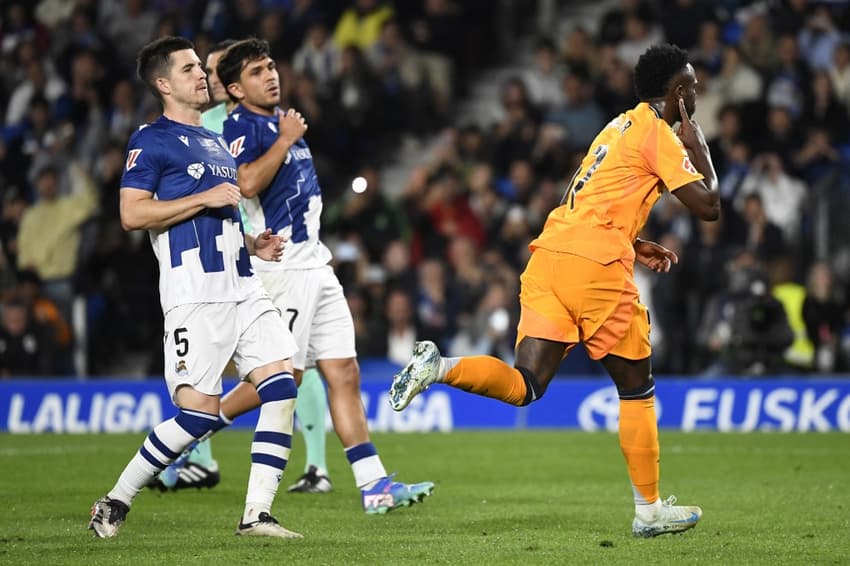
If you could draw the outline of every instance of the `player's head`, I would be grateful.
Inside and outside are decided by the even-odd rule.
[[[242,104],[250,109],[271,112],[280,103],[280,90],[279,77],[275,63],[270,54],[269,45],[266,41],[254,38],[250,38],[237,42],[229,47],[220,58],[217,68],[219,78],[233,101]]]
[[[210,49],[206,59],[205,71],[207,74],[207,79],[209,87],[211,103],[218,104],[229,101],[229,97],[227,91],[219,78],[217,71],[217,66],[221,57],[227,48],[238,42],[235,40],[227,39],[213,45]]]
[[[137,74],[163,104],[174,103],[200,108],[208,103],[209,96],[205,72],[191,42],[185,38],[168,36],[156,40],[144,46],[137,57]]]
[[[696,94],[695,89],[697,82],[694,70],[688,60],[687,52],[673,45],[665,44],[650,47],[641,55],[635,68],[634,79],[637,97],[644,102],[662,100],[673,106],[678,116],[678,99],[683,98],[688,115],[692,115],[695,109]]]

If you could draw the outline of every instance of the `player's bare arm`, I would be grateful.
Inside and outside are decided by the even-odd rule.
[[[252,162],[243,164],[237,168],[238,183],[245,197],[252,198],[266,189],[285,160],[289,150],[305,133],[308,127],[302,115],[291,107],[286,112],[278,111],[278,138],[272,146],[259,158]]]
[[[676,253],[654,242],[637,238],[633,244],[635,252],[635,261],[658,273],[668,273],[672,265],[678,263],[678,257]]]
[[[264,260],[277,262],[281,261],[284,249],[285,239],[279,235],[273,234],[271,229],[267,229],[255,238],[247,234],[245,235],[246,247],[250,255],[254,255]]]
[[[237,206],[241,198],[241,193],[236,185],[225,182],[203,192],[172,200],[155,200],[151,191],[129,187],[122,187],[120,194],[120,214],[123,228],[127,231],[145,229],[164,229],[198,214],[205,208],[219,208],[227,206]]]
[[[704,176],[704,180],[691,182],[677,189],[673,194],[702,220],[712,221],[718,219],[720,215],[720,202],[718,190],[718,182],[706,140],[699,124],[689,116],[686,110],[684,100],[679,97],[678,102],[681,121],[677,134],[685,147],[695,168]]]

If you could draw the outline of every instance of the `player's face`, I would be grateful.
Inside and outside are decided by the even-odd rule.
[[[696,101],[696,85],[699,83],[694,70],[690,63],[688,63],[682,75],[683,79],[681,82],[682,90],[681,94],[684,100],[686,112],[692,117],[695,111]]]
[[[206,76],[199,58],[193,49],[174,51],[171,55],[171,67],[167,77],[163,79],[166,94],[170,94],[171,98],[174,102],[183,106],[200,109],[209,102],[209,95]]]
[[[269,56],[247,63],[240,74],[239,85],[244,96],[242,103],[248,106],[268,110],[272,110],[280,103],[280,88],[279,75],[274,61]]]
[[[209,87],[209,93],[211,101],[215,103],[227,102],[229,98],[225,88],[221,82],[216,71],[216,67],[224,51],[218,51],[209,54],[206,61],[206,68],[207,80]]]

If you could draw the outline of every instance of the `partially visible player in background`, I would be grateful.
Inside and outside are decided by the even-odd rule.
[[[290,451],[296,391],[291,358],[298,347],[250,265],[249,253],[277,262],[282,255],[283,239],[266,231],[256,239],[244,235],[237,206],[241,198],[235,163],[221,137],[201,126],[201,110],[210,102],[205,72],[191,42],[179,37],[164,37],[145,46],[138,55],[138,75],[161,102],[164,113],[153,123],[143,126],[130,137],[120,196],[120,217],[126,230],[147,230],[160,268],[159,285],[165,327],[164,348],[166,385],[179,414],[155,427],[107,495],[94,503],[89,527],[99,538],[115,537],[139,491],[192,443],[207,436],[219,427],[221,373],[233,357],[240,376],[262,401],[251,451],[251,462],[245,507],[235,534],[295,538],[302,536],[283,528],[270,512]]]
[[[327,403],[327,397],[324,386],[316,368],[307,368],[301,377],[296,404],[296,415],[300,424],[306,447],[305,473],[288,490],[292,492],[319,493],[332,491],[332,485],[327,475],[325,418]],[[162,489],[172,489],[212,487],[220,482],[220,474],[218,464],[212,455],[211,440],[207,439],[198,443],[158,475],[155,484]],[[234,44],[237,40],[227,39],[212,46],[206,60],[205,70],[209,87],[211,107],[202,113],[203,127],[222,135],[224,122],[236,103],[229,96],[218,76],[216,68],[219,60],[227,48]],[[253,229],[240,201],[240,211],[245,232],[250,234]]]
[[[279,76],[266,41],[248,39],[233,45],[224,53],[217,67],[219,78],[237,104],[224,124],[224,135],[238,166],[238,182],[254,232],[270,229],[288,241],[281,263],[256,261],[253,265],[296,338],[300,350],[293,360],[297,379],[303,370],[317,365],[328,386],[329,405],[335,429],[349,461],[367,513],[382,513],[420,501],[433,490],[433,482],[410,484],[396,482],[388,475],[370,438],[361,397],[359,368],[356,357],[353,320],[340,284],[330,265],[331,253],[319,238],[322,197],[309,147],[302,137],[308,128],[301,114],[292,109],[284,112],[278,107],[280,100]],[[259,400],[253,388],[240,384],[223,398],[221,414],[231,420],[256,407]]]
[[[667,189],[703,220],[716,220],[720,213],[717,180],[707,145],[699,125],[691,117],[695,109],[697,79],[686,52],[672,45],[651,46],[640,58],[635,69],[635,86],[641,103],[613,120],[597,135],[569,185],[560,206],[551,212],[540,235],[529,246],[533,253],[521,278],[521,308],[514,368],[491,356],[443,358],[433,342],[417,342],[410,363],[395,377],[389,395],[393,409],[403,410],[417,394],[438,382],[522,407],[542,397],[565,356],[581,341],[592,359],[600,360],[616,385],[620,399],[619,437],[633,489],[635,512],[632,528],[634,535],[647,537],[694,528],[703,513],[698,506],[675,506],[675,497],[662,502],[659,496],[659,445],[650,360],[649,322],[646,308],[640,302],[633,274],[635,260],[657,272],[666,272],[679,258],[663,246],[637,238],[655,202]],[[679,120],[678,133],[672,127]]]

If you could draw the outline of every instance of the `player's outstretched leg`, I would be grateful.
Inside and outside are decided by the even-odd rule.
[[[407,407],[414,397],[425,390],[432,384],[438,381],[441,356],[438,347],[432,341],[420,341],[415,344],[411,360],[399,373],[395,375],[390,390],[389,398],[392,408],[396,411],[400,411]]]
[[[702,515],[702,509],[697,506],[676,506],[676,497],[671,495],[666,501],[657,500],[654,505],[648,505],[636,513],[632,526],[633,536],[642,537],[654,537],[662,534],[683,532],[696,526]]]

